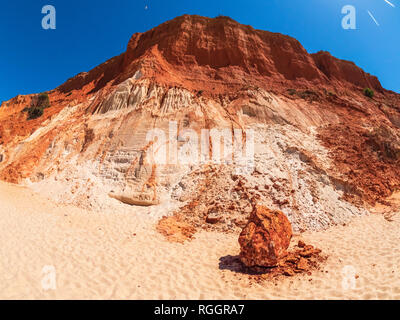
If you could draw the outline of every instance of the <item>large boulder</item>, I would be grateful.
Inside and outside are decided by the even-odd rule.
[[[285,214],[279,211],[274,211],[262,206],[256,206],[251,214],[248,222],[242,231],[239,238],[239,243],[241,247],[240,258],[243,264],[249,267],[253,267],[257,266],[264,267],[272,267],[277,265],[280,259],[286,255],[292,235],[292,228],[290,223]]]

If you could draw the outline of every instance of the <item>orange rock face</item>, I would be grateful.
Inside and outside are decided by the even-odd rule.
[[[220,81],[229,76],[233,76],[238,80],[246,73],[256,77],[268,77],[283,80],[294,80],[298,78],[304,78],[308,80],[323,79],[324,75],[318,70],[311,57],[296,39],[280,34],[257,30],[249,26],[241,25],[231,19],[224,17],[212,19],[199,16],[184,15],[167,22],[145,33],[135,34],[130,40],[124,61],[124,68],[127,69],[132,62],[141,57],[157,57],[158,61],[163,60],[166,65],[175,69],[175,75],[185,77],[189,74],[197,74],[202,81],[206,75]]]
[[[248,267],[256,267],[254,266],[269,267],[276,266],[282,257],[286,255],[292,235],[292,230],[290,222],[282,212],[278,211],[274,211],[262,206],[256,206],[251,215],[248,223],[240,235],[239,239],[239,243],[241,247],[240,260]]]
[[[40,190],[57,190],[53,197],[74,204],[99,208],[105,205],[113,206],[115,199],[129,199],[129,203],[142,203],[143,199],[156,206],[160,199],[175,201],[183,222],[198,228],[228,232],[240,231],[252,209],[253,199],[287,215],[295,231],[324,229],[366,212],[366,205],[381,201],[400,187],[400,95],[383,89],[377,78],[365,72],[353,63],[336,59],[325,51],[310,55],[297,40],[288,36],[252,28],[225,17],[211,18],[183,15],[145,32],[133,34],[125,52],[87,72],[80,73],[49,93],[50,105],[38,119],[28,120],[26,110],[37,95],[18,96],[3,103],[0,108],[0,179],[14,183],[31,182]],[[191,129],[200,135],[203,129],[255,129],[255,171],[238,176],[232,167],[208,169],[196,164],[187,170],[181,165],[159,165],[151,162],[151,141],[147,141],[147,133],[154,129],[161,130],[169,138],[169,122],[176,122],[177,136],[165,142],[165,146],[188,147],[180,135]],[[364,96],[363,90],[366,86],[376,91],[373,99]],[[110,200],[109,194],[118,195]]]
[[[309,85],[329,86],[333,84],[340,87],[346,85],[361,87],[370,87],[382,93],[383,89],[377,78],[365,72],[352,62],[340,60],[323,51],[313,54],[309,54],[299,41],[289,36],[255,29],[250,26],[240,24],[228,17],[209,18],[193,15],[183,15],[154,28],[147,32],[134,34],[129,42],[127,50],[124,55],[120,79],[131,75],[138,66],[138,60],[144,73],[160,82],[170,83],[195,90],[200,90],[212,94],[230,92],[236,86],[243,84],[253,85],[276,90],[294,87],[305,87]]]
[[[353,62],[341,60],[334,57],[328,52],[321,51],[311,55],[317,67],[321,71],[327,76],[330,81],[341,83],[347,82],[363,88],[369,87],[380,92],[384,91],[377,77],[368,74],[354,64]]]

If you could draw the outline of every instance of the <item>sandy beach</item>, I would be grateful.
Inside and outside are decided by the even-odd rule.
[[[250,276],[236,272],[230,262],[239,252],[237,236],[203,231],[196,234],[194,240],[181,244],[167,242],[155,229],[156,219],[142,213],[89,212],[78,208],[60,206],[26,188],[0,182],[0,299],[7,299],[400,299],[400,258],[399,241],[400,215],[395,215],[388,221],[381,213],[358,218],[348,225],[334,227],[322,232],[308,232],[295,236],[293,241],[301,239],[319,247],[328,258],[321,268],[310,275],[298,275],[271,281],[254,281]],[[55,281],[54,287],[46,285],[50,273]]]

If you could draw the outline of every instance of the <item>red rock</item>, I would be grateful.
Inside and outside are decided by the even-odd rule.
[[[246,226],[241,233],[239,239],[239,243],[241,247],[240,260],[248,267],[260,266],[267,267],[276,266],[281,258],[286,255],[292,235],[292,230],[290,222],[282,212],[278,211],[274,211],[262,206],[256,206],[252,213]]]
[[[308,263],[307,260],[302,257],[301,257],[298,262],[296,268],[297,266],[297,269],[302,270],[306,270],[310,267],[308,267]]]
[[[305,242],[301,240],[299,240],[298,243],[298,247],[303,248],[306,246]]]
[[[379,81],[376,77],[366,73],[362,69],[358,67],[352,62],[348,61],[340,60],[334,57],[328,52],[322,51],[311,55],[315,62],[318,68],[332,81],[344,82],[348,82],[361,87],[366,88],[368,87],[381,92],[383,89]]]
[[[223,216],[213,213],[209,213],[206,218],[206,222],[210,224],[215,224],[221,221],[222,217]]]
[[[285,276],[290,276],[290,277],[295,275],[295,273],[293,269],[288,268],[284,270],[283,273]]]
[[[296,256],[296,253],[294,252],[289,252],[287,256],[286,256],[284,260],[281,261],[281,264],[284,265],[288,263],[292,264],[296,264],[298,262],[299,258],[300,257]]]
[[[303,250],[298,254],[303,257],[309,257],[315,254],[318,254],[322,251],[319,249],[317,249],[312,246],[308,245],[303,248]]]

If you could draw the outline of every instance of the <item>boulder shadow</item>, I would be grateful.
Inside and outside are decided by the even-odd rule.
[[[245,266],[240,260],[238,254],[237,256],[227,255],[228,256],[221,257],[219,260],[219,269],[222,270],[229,270],[233,272],[242,274],[251,275],[261,275],[271,273],[271,271],[275,268],[259,267],[254,267],[250,268]]]

